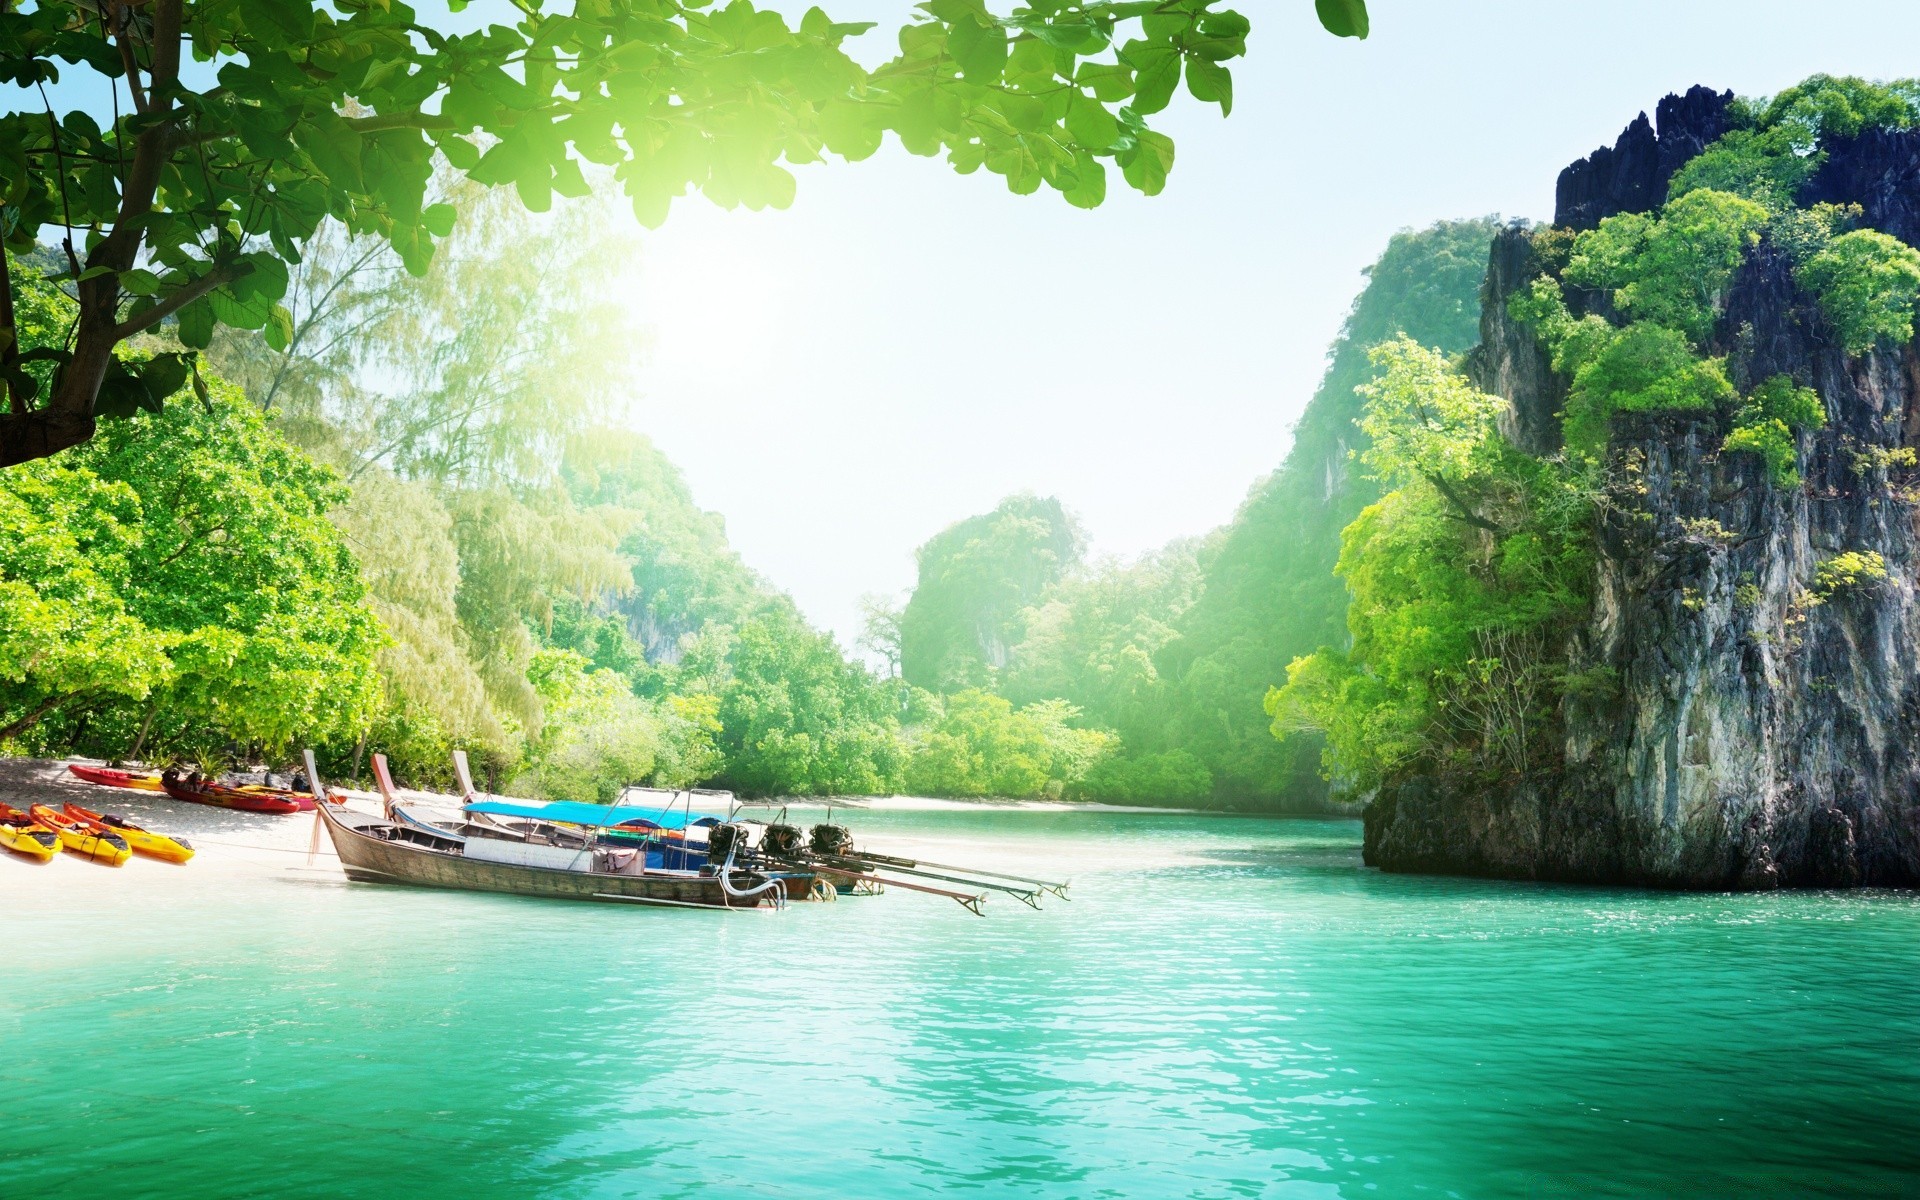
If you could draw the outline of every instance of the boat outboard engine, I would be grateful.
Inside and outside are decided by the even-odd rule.
[[[761,847],[768,854],[786,858],[797,856],[802,850],[802,832],[797,826],[777,823],[768,826],[762,838]]]
[[[708,830],[708,861],[717,870],[731,857],[749,848],[747,830],[738,824],[719,824]]]
[[[827,823],[820,823],[811,828],[810,847],[814,854],[826,856],[844,856],[850,854],[852,849],[852,838],[848,827]]]

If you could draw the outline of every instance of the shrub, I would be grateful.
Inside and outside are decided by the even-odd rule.
[[[1853,137],[1869,127],[1908,128],[1920,117],[1920,84],[1908,79],[1884,85],[1854,77],[1836,77],[1822,72],[1776,95],[1758,116],[1763,129],[1781,129],[1790,135],[1802,150],[1812,149],[1823,137]]]
[[[1579,236],[1565,272],[1567,280],[1581,286],[1613,289],[1614,304],[1627,316],[1668,326],[1701,343],[1711,336],[1728,283],[1767,221],[1767,210],[1755,202],[1730,193],[1701,188],[1668,203],[1657,218],[1642,214],[1618,214]]]
[[[1181,748],[1155,754],[1111,757],[1095,766],[1079,787],[1078,793],[1086,798],[1128,804],[1190,804],[1202,802],[1212,793],[1212,778],[1206,767],[1191,753]]]
[[[1736,130],[1721,137],[1677,171],[1669,185],[1669,198],[1677,199],[1697,190],[1706,189],[1741,197],[1776,212],[1792,208],[1795,196],[1820,163],[1821,154],[1799,154],[1789,129]]]
[[[1825,559],[1817,565],[1809,590],[1810,603],[1822,603],[1836,596],[1873,590],[1886,581],[1889,575],[1883,555],[1873,551],[1845,551]]]
[[[1564,434],[1569,449],[1596,455],[1606,444],[1609,418],[1617,411],[1710,411],[1734,399],[1735,392],[1724,372],[1724,359],[1695,357],[1682,334],[1662,326],[1641,322],[1597,339],[1576,357],[1563,353],[1555,357],[1557,367],[1565,358],[1575,374],[1564,417]]]
[[[1883,232],[1865,229],[1842,234],[1805,262],[1796,273],[1797,281],[1817,297],[1824,313],[1839,334],[1849,354],[1865,354],[1882,340],[1903,346],[1912,336],[1916,301],[1920,299],[1920,252]]]

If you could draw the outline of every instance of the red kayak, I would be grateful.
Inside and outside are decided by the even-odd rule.
[[[159,776],[154,773],[135,773],[113,768],[96,767],[79,764],[69,764],[68,769],[75,776],[84,781],[102,786],[156,792],[164,790]]]
[[[307,797],[304,805],[296,794],[279,789],[254,786],[233,787],[186,776],[171,770],[162,773],[161,782],[167,794],[177,800],[246,811],[279,814],[288,814],[311,809],[313,800]]]

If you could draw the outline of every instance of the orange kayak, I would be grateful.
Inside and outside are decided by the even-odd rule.
[[[99,829],[68,817],[44,804],[30,806],[30,814],[38,823],[53,830],[67,851],[112,866],[122,866],[131,855],[131,848],[125,839],[110,830]]]
[[[115,814],[98,814],[68,802],[63,810],[66,816],[93,829],[97,833],[119,834],[133,851],[170,862],[184,863],[194,856],[195,851],[185,839],[171,837],[148,830],[126,818]]]

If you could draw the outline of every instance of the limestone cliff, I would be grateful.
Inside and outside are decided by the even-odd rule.
[[[1592,617],[1569,652],[1568,669],[1589,682],[1564,700],[1553,764],[1495,785],[1426,772],[1384,787],[1366,811],[1365,859],[1386,869],[1700,888],[1920,886],[1920,608],[1915,595],[1918,480],[1891,452],[1920,443],[1920,362],[1913,345],[1850,359],[1812,301],[1797,288],[1785,257],[1763,242],[1733,279],[1716,343],[1737,386],[1785,373],[1824,398],[1828,427],[1800,435],[1802,487],[1775,487],[1756,455],[1719,453],[1727,426],[1714,416],[1616,416],[1609,453],[1614,484],[1599,517]],[[1560,222],[1580,226],[1659,202],[1674,168],[1721,128],[1725,99],[1701,87],[1662,103],[1658,138],[1642,115],[1615,146],[1569,168],[1560,181]],[[1514,228],[1495,241],[1485,298],[1482,345],[1469,360],[1475,381],[1513,403],[1503,433],[1534,455],[1553,452],[1565,390],[1530,337],[1506,316],[1506,299],[1535,273],[1529,233]],[[1801,199],[1862,204],[1868,225],[1920,242],[1920,132],[1871,132],[1833,146]],[[1846,550],[1882,555],[1886,581],[1821,597],[1814,575],[1821,561]]]

